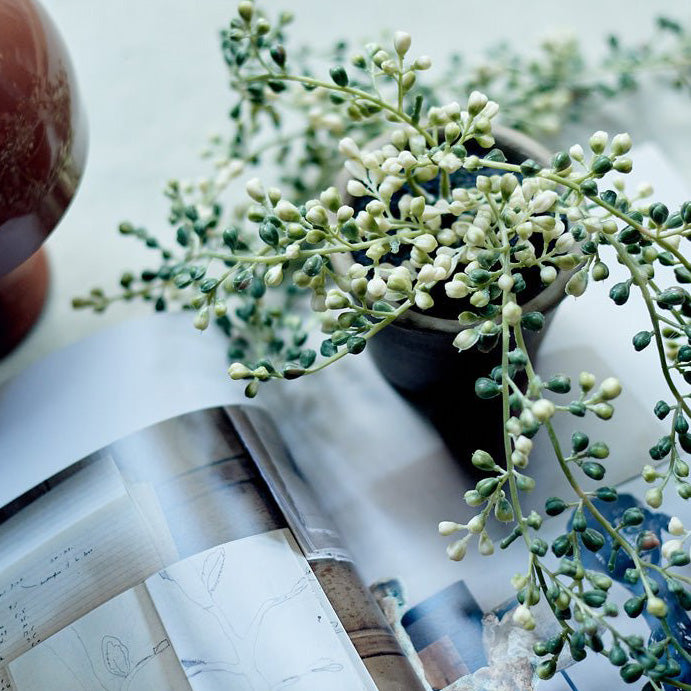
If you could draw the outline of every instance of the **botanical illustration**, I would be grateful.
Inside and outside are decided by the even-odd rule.
[[[189,691],[189,686],[163,628],[143,587],[127,592],[102,606],[9,664],[16,691],[149,691],[154,688],[163,691]]]
[[[190,558],[162,571],[146,583],[194,691],[208,691],[232,688],[241,691],[273,691],[286,688],[352,691],[363,686],[347,661],[346,654],[331,621],[315,598],[309,582],[310,572],[306,562],[301,565],[279,532],[227,544]]]

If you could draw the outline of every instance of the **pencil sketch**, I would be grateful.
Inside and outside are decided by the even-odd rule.
[[[158,688],[168,691],[189,691],[189,685],[151,604],[145,590],[141,588],[139,594],[129,591],[71,625],[10,664],[10,669],[17,691],[36,691],[49,688],[53,691],[143,691]]]
[[[240,691],[275,691],[288,688],[310,690],[317,684],[322,691],[351,691],[362,688],[358,675],[352,669],[334,628],[311,589],[309,566],[306,572],[292,553],[290,545],[274,533],[272,540],[258,535],[254,545],[243,540],[216,548],[169,567],[147,581],[147,586],[194,691],[213,691],[230,688]]]

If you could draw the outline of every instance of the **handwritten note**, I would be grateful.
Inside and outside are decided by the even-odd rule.
[[[139,583],[164,565],[139,511],[135,508],[112,460],[104,459],[81,470],[0,526],[0,550],[5,564],[10,559],[12,564],[0,572],[0,665],[4,665],[59,630],[119,593]]]

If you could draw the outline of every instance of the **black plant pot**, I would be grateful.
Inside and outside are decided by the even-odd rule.
[[[493,367],[501,364],[501,351],[498,346],[489,352],[480,352],[476,349],[460,352],[453,346],[453,340],[462,328],[455,315],[448,319],[448,299],[437,302],[447,314],[435,317],[436,306],[424,313],[412,309],[371,339],[368,350],[380,371],[390,384],[433,423],[452,455],[473,473],[475,468],[470,464],[470,456],[475,449],[482,448],[498,459],[503,456],[502,414],[500,398],[481,400],[475,394],[475,382],[478,377],[489,375]],[[543,289],[536,275],[533,281],[527,278],[528,287],[521,295],[526,295],[522,304],[524,312],[539,311],[545,315],[545,325],[540,333],[526,332],[525,337],[529,355],[533,358],[553,316],[554,310],[565,295],[564,288],[573,272],[560,272],[555,281]],[[550,154],[544,147],[521,133],[499,126],[493,126],[497,147],[502,150],[510,162],[518,163],[531,158],[543,166],[549,166]],[[483,149],[473,150],[468,146],[470,153],[483,154]],[[347,203],[358,204],[358,200],[346,198]],[[384,142],[374,141],[373,148]]]

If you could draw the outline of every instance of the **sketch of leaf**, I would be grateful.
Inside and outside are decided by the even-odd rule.
[[[162,580],[169,580],[167,581],[175,582],[173,578],[168,574],[167,570],[163,570],[159,571],[159,575]]]
[[[168,639],[163,639],[154,647],[153,651],[154,655],[158,655],[170,647],[170,643]]]
[[[130,671],[129,649],[117,637],[111,636],[105,636],[102,640],[102,655],[104,663],[109,672],[114,675],[120,677],[127,677]]]
[[[209,594],[213,593],[218,585],[220,578],[222,574],[225,560],[225,551],[221,548],[208,554],[204,561],[202,572],[202,579]]]

